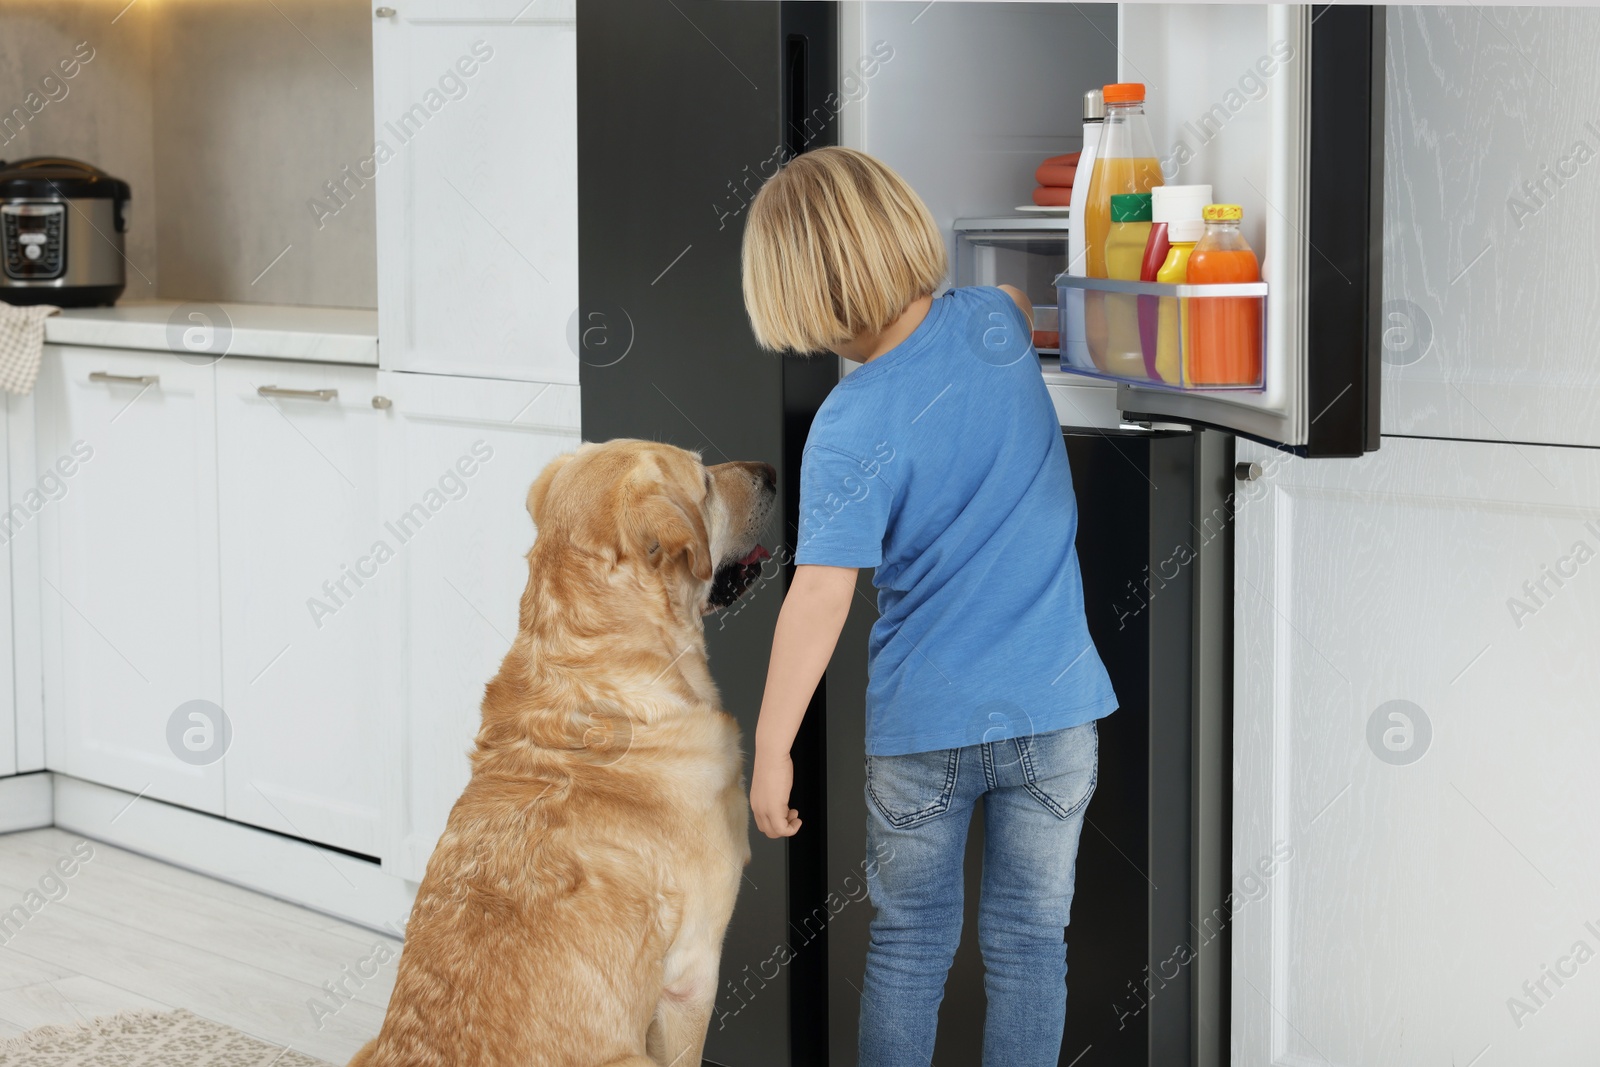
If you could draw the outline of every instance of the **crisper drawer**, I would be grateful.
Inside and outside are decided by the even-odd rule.
[[[1063,275],[1057,278],[1062,371],[1145,387],[1186,392],[1242,391],[1263,392],[1267,385],[1263,354],[1267,321],[1267,282],[1183,285],[1092,278]]]

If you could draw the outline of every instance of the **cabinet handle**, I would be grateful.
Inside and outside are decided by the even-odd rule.
[[[371,405],[374,409],[383,410],[389,410],[392,406],[392,399],[379,395],[374,395],[371,400]]]
[[[1261,478],[1264,472],[1262,465],[1257,462],[1238,462],[1235,468],[1235,479],[1242,482],[1253,482]]]
[[[397,13],[395,8],[387,6],[382,6],[375,8],[374,13],[375,17],[382,18],[393,18]]]
[[[119,375],[101,371],[90,372],[88,377],[90,381],[147,386],[156,385],[159,381],[159,375]]]
[[[336,389],[327,389],[305,390],[283,388],[272,385],[265,385],[257,388],[258,395],[264,397],[279,397],[325,401],[337,399],[338,393]]]

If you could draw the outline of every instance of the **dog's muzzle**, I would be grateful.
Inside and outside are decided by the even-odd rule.
[[[716,571],[708,599],[709,607],[713,610],[724,608],[738,600],[749,588],[761,573],[763,562],[771,558],[767,549],[758,544],[741,559],[724,565]]]

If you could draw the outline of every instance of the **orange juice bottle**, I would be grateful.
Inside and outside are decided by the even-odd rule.
[[[1262,380],[1261,297],[1227,297],[1189,299],[1189,350],[1184,381],[1197,387],[1225,385],[1256,385]],[[1258,282],[1260,278],[1259,262],[1240,232],[1241,209],[1238,205],[1214,204],[1204,207],[1205,232],[1189,257],[1186,280],[1190,284]]]
[[[1105,247],[1111,226],[1111,195],[1148,192],[1164,182],[1144,113],[1145,86],[1140,83],[1117,83],[1103,87],[1105,115],[1089,186],[1084,222],[1087,259],[1086,275],[1098,278],[1108,277]],[[1092,361],[1103,370],[1109,370],[1107,359],[1108,326],[1104,293],[1085,293],[1085,333]]]

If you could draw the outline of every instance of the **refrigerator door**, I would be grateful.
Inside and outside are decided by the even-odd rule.
[[[1122,4],[1119,15],[1120,78],[1147,83],[1147,113],[1166,183],[1211,183],[1219,200],[1243,205],[1245,235],[1260,257],[1268,291],[1261,391],[1185,392],[1119,384],[1118,403],[1125,413],[1226,429],[1309,456],[1352,456],[1378,447],[1378,362],[1380,357],[1383,9],[1342,6]]]
[[[585,0],[577,10],[579,284],[583,330],[573,334],[580,367],[583,438],[642,437],[700,450],[706,461],[764,460],[778,467],[783,510],[763,535],[776,560],[738,604],[706,618],[707,647],[724,708],[738,720],[749,752],[783,587],[792,573],[793,541],[799,518],[799,459],[813,415],[839,377],[834,357],[779,357],[756,347],[740,293],[741,239],[749,200],[783,160],[835,140],[839,104],[836,6],[816,3],[727,3],[722,0]],[[805,831],[792,838],[770,841],[751,828],[752,855],[723,948],[705,1061],[730,1067],[779,1067],[826,1062],[828,956],[838,881],[830,881],[824,853],[829,841],[825,799],[831,790],[823,748],[834,723],[860,723],[864,716],[864,686],[816,695],[795,742],[793,805],[805,814]],[[865,674],[866,643],[840,647],[828,669]]]

